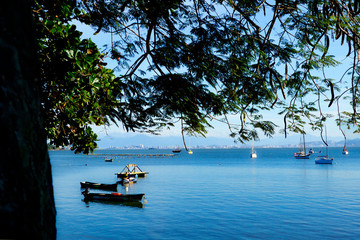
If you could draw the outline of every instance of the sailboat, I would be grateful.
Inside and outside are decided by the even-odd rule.
[[[345,138],[345,142],[344,147],[342,153],[342,154],[346,155],[350,154],[349,153],[346,147],[346,136]]]
[[[318,164],[332,164],[333,160],[333,158],[329,158],[328,155],[328,149],[327,138],[327,134],[326,125],[325,127],[326,141],[325,145],[326,143],[326,156],[319,156],[315,159],[315,163]]]
[[[189,154],[193,154],[193,152],[189,147],[188,153]],[[189,145],[190,147],[190,136],[189,138]]]
[[[171,151],[174,153],[180,153],[181,151],[182,150],[178,147],[173,150]]]
[[[251,158],[257,158],[257,155],[255,150],[254,149],[254,144],[252,140],[252,151],[250,155]]]
[[[303,142],[301,136],[300,138],[300,147],[299,152],[294,153],[294,157],[297,159],[309,159],[310,157],[310,153],[308,154],[306,153],[305,140],[305,136],[303,133]]]

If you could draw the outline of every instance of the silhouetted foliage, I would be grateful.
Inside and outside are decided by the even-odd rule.
[[[284,131],[304,132],[304,124],[309,124],[315,129],[321,129],[324,121],[330,116],[323,113],[322,108],[330,107],[349,94],[353,112],[339,113],[338,124],[358,124],[359,116],[357,112],[358,98],[359,1],[206,1],[202,0],[186,1],[152,0],[84,1],[58,1],[50,5],[44,1],[35,1],[34,14],[38,27],[38,37],[41,48],[40,54],[43,65],[44,113],[50,138],[55,145],[72,144],[74,149],[87,152],[95,147],[96,136],[88,124],[107,124],[120,122],[127,131],[146,131],[155,133],[180,121],[183,133],[205,135],[213,120],[221,121],[229,125],[230,135],[240,142],[258,138],[258,129],[268,136],[274,135],[276,126],[272,121],[264,120],[261,113],[265,110],[277,111],[284,120]],[[353,65],[348,71],[350,75],[350,86],[345,86],[342,79],[333,79],[326,75],[326,69],[337,66],[340,62],[330,55],[330,44],[347,44],[349,52],[346,56],[353,59]],[[71,19],[95,27],[95,34],[108,32],[112,40],[102,54],[91,40],[80,40],[80,34],[70,23]],[[104,57],[109,57],[118,62],[119,73],[104,68]],[[239,121],[234,123],[229,121],[230,115],[238,115]],[[328,101],[327,106],[321,107],[324,101]]]

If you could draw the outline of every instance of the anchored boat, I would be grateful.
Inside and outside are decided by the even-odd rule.
[[[327,137],[327,133],[326,126],[325,126],[326,142],[324,142],[326,146],[326,155],[324,156],[319,156],[315,159],[315,163],[318,164],[332,164],[334,159],[335,158],[330,158],[328,155],[328,148]]]
[[[85,188],[100,189],[106,190],[117,191],[117,183],[113,184],[109,184],[97,183],[89,182],[83,181],[85,182],[80,182],[81,188]]]
[[[180,153],[181,151],[181,149],[179,148],[177,148],[171,151],[174,153]]]
[[[123,185],[128,184],[135,183],[137,182],[137,178],[133,177],[132,177],[125,178],[127,177],[124,178],[117,182]]]
[[[308,155],[306,152],[305,141],[305,137],[303,134],[303,142],[301,136],[300,138],[300,144],[299,148],[300,146],[299,152],[294,153],[294,157],[297,159],[309,159],[310,157],[310,152]]]
[[[82,193],[84,196],[84,201],[92,201],[94,200],[116,202],[135,202],[142,201],[143,197],[146,194],[131,194],[111,193],[112,194],[104,193],[90,193],[87,191],[82,192]]]

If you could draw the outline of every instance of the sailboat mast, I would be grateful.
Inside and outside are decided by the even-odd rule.
[[[326,140],[326,157],[328,157],[328,144],[327,133],[327,129],[325,124],[325,128]]]
[[[306,153],[306,147],[305,140],[305,136],[303,133],[303,144],[305,155]]]

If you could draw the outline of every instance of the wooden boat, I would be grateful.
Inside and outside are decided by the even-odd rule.
[[[310,152],[308,155],[306,152],[305,141],[305,137],[303,134],[303,142],[301,138],[300,139],[300,147],[299,152],[294,153],[294,157],[297,159],[309,159],[310,157]]]
[[[117,191],[117,183],[113,184],[94,183],[92,182],[80,182],[81,188],[86,188],[99,189],[108,190]]]
[[[146,194],[132,194],[112,193],[90,193],[87,191],[82,192],[82,193],[84,196],[84,201],[101,201],[120,202],[137,202],[142,201],[143,197]]]
[[[124,169],[119,173],[115,173],[115,176],[116,174],[118,178],[122,178],[135,177],[146,177],[146,174],[148,174],[148,172],[145,172],[140,169],[136,164],[127,164]]]

